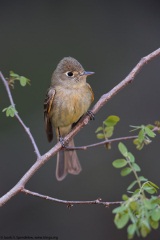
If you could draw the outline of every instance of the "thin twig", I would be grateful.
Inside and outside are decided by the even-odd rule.
[[[67,147],[66,145],[65,150],[69,151],[72,150],[87,150],[89,148],[95,147],[103,145],[110,143],[116,142],[119,141],[130,140],[135,139],[139,136],[135,135],[137,136],[131,136],[121,137],[113,139],[109,139],[96,143],[88,145],[75,147]]]
[[[34,196],[55,202],[61,203],[67,205],[67,207],[73,207],[71,206],[79,204],[88,205],[86,204],[92,205],[90,204],[104,205],[105,207],[109,207],[111,205],[115,205],[123,203],[121,202],[123,201],[110,202],[106,202],[101,200],[101,198],[95,199],[97,200],[85,201],[73,201],[63,200],[55,198],[49,197],[51,196],[44,195],[28,190],[24,188],[24,189],[21,190],[21,192]]]
[[[36,161],[20,180],[15,186],[4,195],[0,198],[0,206],[2,206],[14,196],[24,189],[25,185],[33,175],[37,172],[40,167],[44,164],[62,148],[62,145],[58,142],[55,146],[42,156],[40,156],[39,151],[32,136],[28,131],[25,125],[22,124],[23,123],[19,116],[17,114],[16,116],[18,120],[19,120],[22,125],[29,136],[34,147],[38,157],[38,161]],[[145,64],[149,62],[156,57],[160,55],[160,48],[145,57],[140,60],[140,61],[133,69],[126,78],[122,81],[110,91],[102,96],[99,100],[94,106],[92,110],[93,114],[97,113],[103,106],[106,102],[107,102],[121,90],[134,80],[135,77]],[[89,122],[90,118],[87,114],[86,116],[79,121],[79,122],[73,129],[64,139],[65,142],[67,142],[80,131],[81,128],[85,126]],[[0,72],[0,77],[2,80],[6,88],[11,104],[15,105],[12,98],[10,90],[6,81],[3,76]]]
[[[34,152],[36,153],[38,159],[41,156],[39,150],[33,137],[30,131],[30,130],[24,123],[20,117],[17,111],[15,112],[15,116],[22,126],[28,135],[34,148]],[[14,107],[15,109],[15,104],[13,100],[12,96],[8,83],[4,77],[1,71],[0,73],[0,77],[6,89],[10,102],[13,108]]]

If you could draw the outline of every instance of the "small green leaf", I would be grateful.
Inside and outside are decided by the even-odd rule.
[[[127,201],[129,198],[125,193],[124,195],[123,193],[122,198],[123,201]]]
[[[8,117],[11,116],[9,117],[14,117],[17,112],[15,108],[15,106],[14,108],[11,104],[10,106],[2,110],[2,112],[6,112],[6,116]]]
[[[127,229],[128,234],[131,236],[133,236],[135,234],[136,230],[136,224],[132,223],[134,224],[130,224]]]
[[[119,205],[121,206],[115,208],[115,210],[114,208],[112,212],[115,214],[116,213],[123,213],[126,209],[127,207],[124,205]]]
[[[127,213],[125,213],[121,215],[119,214],[116,215],[114,221],[118,229],[121,229],[128,223],[129,219],[129,214]]]
[[[128,155],[128,151],[125,145],[124,145],[121,141],[118,145],[119,150],[124,157],[127,157]]]
[[[19,75],[15,73],[12,71],[10,71],[10,77],[19,78]]]
[[[139,179],[141,182],[144,182],[149,180],[145,178],[146,177],[140,176]]]
[[[155,208],[157,209],[152,210],[151,217],[153,221],[159,221],[160,219],[160,208]]]
[[[111,127],[105,127],[105,138],[110,138],[113,134],[114,127],[110,126]]]
[[[136,172],[139,172],[141,170],[138,164],[134,163],[133,162],[132,166]]]
[[[117,116],[111,115],[113,116],[109,116],[104,122],[105,125],[108,126],[115,126],[120,120],[121,119]]]
[[[21,76],[19,80],[20,80],[20,82],[21,86],[25,86],[27,82],[27,79],[23,76]]]
[[[150,181],[147,182],[152,186],[157,189],[159,189],[159,187],[154,183]]]
[[[116,160],[112,162],[114,163],[112,163],[115,168],[121,168],[127,165],[127,161],[124,159],[118,159]]]
[[[127,167],[121,170],[121,176],[125,176],[129,175],[132,171],[132,169],[128,167]]]
[[[153,229],[158,229],[159,225],[159,222],[158,221],[154,221],[151,217],[150,220],[150,224]]]
[[[141,144],[143,142],[145,137],[144,131],[145,130],[141,129],[138,135],[138,139]]]
[[[154,138],[156,135],[149,127],[145,127],[145,131],[146,133],[149,137]]]
[[[129,151],[127,157],[128,157],[130,162],[135,162],[135,158],[133,154],[130,152]]]
[[[150,194],[153,194],[157,192],[157,190],[148,183],[146,183],[143,187],[144,190]]]
[[[103,133],[98,133],[97,136],[98,139],[104,139],[105,137]]]
[[[130,191],[135,185],[136,183],[137,185],[137,180],[133,181],[128,187],[127,190]]]
[[[99,133],[98,132],[103,130],[103,128],[101,126],[97,128],[95,132],[95,133]]]

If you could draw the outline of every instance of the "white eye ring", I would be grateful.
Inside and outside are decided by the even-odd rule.
[[[69,71],[65,73],[68,77],[72,77],[74,75],[73,72]]]

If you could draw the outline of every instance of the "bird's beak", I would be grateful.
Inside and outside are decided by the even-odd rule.
[[[81,76],[86,75],[86,76],[94,74],[94,72],[84,71],[84,72],[79,75]]]

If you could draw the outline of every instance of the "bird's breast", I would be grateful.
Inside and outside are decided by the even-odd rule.
[[[83,87],[79,88],[64,88],[60,87],[56,89],[56,92],[53,103],[53,111],[51,112],[52,116],[51,116],[54,127],[61,127],[68,126],[78,121],[81,116],[85,113],[86,113],[92,101],[92,93],[90,89],[87,84]]]

